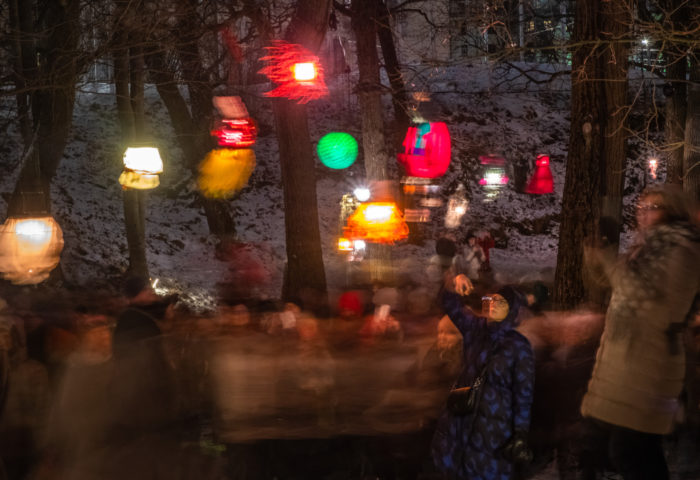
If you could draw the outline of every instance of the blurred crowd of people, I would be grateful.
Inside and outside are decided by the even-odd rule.
[[[494,242],[489,235],[444,236],[436,240],[436,252],[426,267],[426,284],[397,287],[380,284],[338,292],[331,304],[315,301],[223,300],[214,313],[191,313],[175,296],[159,297],[146,280],[129,278],[118,296],[89,292],[51,299],[24,292],[0,304],[0,479],[108,478],[325,478],[340,469],[349,478],[419,478],[500,479],[526,478],[556,458],[561,479],[594,479],[608,469],[616,470],[626,479],[669,479],[663,438],[676,430],[674,460],[691,464],[700,429],[699,368],[700,324],[696,294],[700,289],[700,235],[682,196],[667,189],[649,189],[638,199],[638,238],[627,252],[615,259],[600,241],[587,242],[585,256],[605,273],[611,293],[605,315],[599,311],[555,312],[548,308],[548,289],[542,284],[511,286],[494,285],[488,253]]]

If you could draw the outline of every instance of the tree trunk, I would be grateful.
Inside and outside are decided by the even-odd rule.
[[[687,64],[687,47],[684,43],[676,44],[670,42],[665,45],[663,52],[666,68],[666,76],[667,84],[664,88],[664,93],[666,97],[665,118],[666,172],[666,183],[682,186],[684,172],[683,168],[685,127],[687,110],[688,91],[686,78],[688,73]],[[688,4],[685,0],[661,0],[659,3],[663,10],[668,16],[664,23],[670,26],[673,32],[688,31],[691,15],[689,11]]]
[[[583,271],[583,240],[597,236],[600,208],[598,200],[600,196],[600,184],[602,132],[599,83],[588,79],[599,78],[595,61],[596,45],[599,29],[597,13],[600,9],[600,0],[593,0],[586,2],[577,2],[574,27],[571,99],[571,126],[562,209],[553,301],[557,308],[571,309],[585,298]]]
[[[700,201],[700,61],[693,59],[691,65],[690,86],[688,92],[688,103],[687,118],[685,128],[684,157],[684,173],[683,190],[691,196],[696,201]]]
[[[327,290],[318,217],[314,157],[308,128],[306,106],[281,98],[273,101],[276,130],[278,139],[284,196],[287,263],[285,279],[282,295],[285,299],[303,298],[309,289],[319,296],[327,296]],[[292,43],[298,43],[313,52],[318,51],[327,27],[331,4],[331,0],[299,0],[297,4],[295,13],[285,33],[285,39]]]
[[[10,22],[10,27],[13,32],[12,41],[14,60],[14,70],[13,75],[17,92],[16,99],[20,129],[26,151],[29,147],[32,137],[32,130],[30,113],[31,101],[29,90],[30,79],[35,78],[36,61],[35,63],[36,54],[34,42],[34,29],[33,12],[34,2],[30,0],[10,0],[9,4]]]
[[[378,182],[384,183],[388,178],[388,155],[381,97],[382,90],[377,49],[377,32],[378,0],[352,0],[352,27],[355,33],[359,75],[357,88],[362,118],[362,133],[363,155],[367,179],[373,188],[373,199],[377,201],[376,192]],[[369,253],[370,278],[374,282],[391,283],[393,279],[391,268],[391,251],[389,247],[381,245],[369,245]],[[384,195],[390,192],[384,187]]]
[[[392,90],[392,100],[396,125],[396,135],[393,143],[396,149],[400,148],[410,121],[408,113],[408,101],[405,86],[400,68],[391,27],[391,18],[390,13],[384,0],[378,0],[379,18],[377,24],[377,32],[381,48],[384,61],[384,65]]]

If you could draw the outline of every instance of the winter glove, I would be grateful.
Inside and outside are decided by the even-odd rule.
[[[531,462],[533,458],[533,452],[529,447],[526,440],[527,436],[524,432],[516,432],[502,449],[502,455],[509,461],[518,464],[527,464]]]

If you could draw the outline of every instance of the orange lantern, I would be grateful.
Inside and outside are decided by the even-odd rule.
[[[36,217],[9,217],[0,228],[0,274],[7,280],[20,285],[37,284],[48,278],[51,271],[58,265],[64,242],[62,232],[58,224],[53,217],[47,215]]]
[[[400,211],[394,202],[370,202],[361,204],[348,219],[345,231],[345,236],[354,239],[360,239],[370,242],[387,244],[391,244],[408,237],[409,229]]]
[[[226,198],[231,196],[246,185],[256,165],[255,154],[252,149],[232,149],[224,148],[212,150],[205,158],[199,166],[199,172],[198,185],[201,192],[206,196],[212,198]]]

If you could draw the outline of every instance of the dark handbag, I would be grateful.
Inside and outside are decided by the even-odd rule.
[[[453,388],[450,392],[447,399],[447,408],[450,413],[457,416],[464,416],[470,414],[476,410],[480,401],[485,380],[485,367],[480,374],[475,380],[471,386],[457,388]]]

